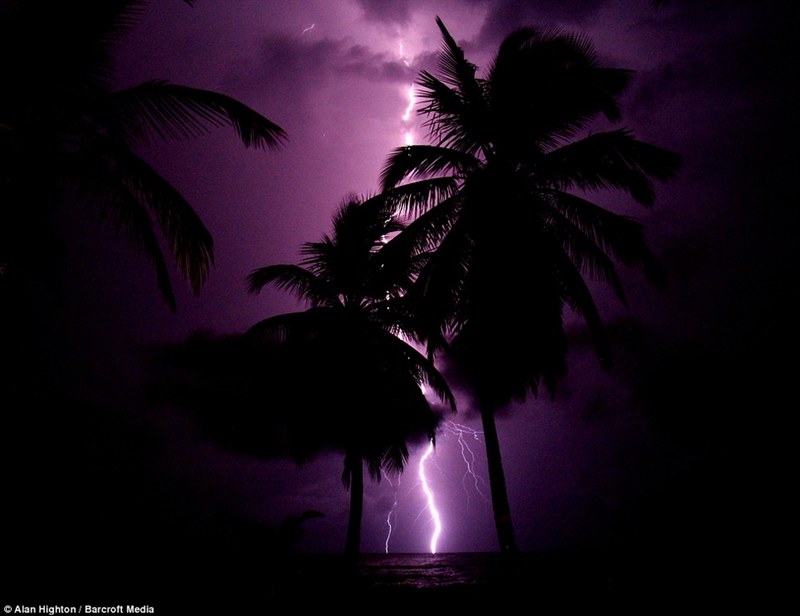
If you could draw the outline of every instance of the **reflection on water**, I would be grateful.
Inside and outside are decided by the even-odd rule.
[[[360,556],[358,573],[354,576],[341,555],[298,555],[284,563],[272,589],[273,597],[286,597],[295,602],[318,602],[329,607],[337,602],[351,606],[356,602],[368,607],[377,603],[398,606],[433,600],[470,607],[484,600],[510,602],[536,597],[537,606],[556,606],[561,614],[567,609],[607,604],[616,606],[650,606],[675,601],[686,596],[686,590],[698,586],[685,578],[671,560],[662,561],[653,556],[597,551],[571,551],[548,553],[523,553],[505,556],[498,553],[397,554],[368,554]]]
[[[511,563],[498,553],[451,553],[447,554],[384,554],[362,555],[360,559],[360,572],[369,583],[378,586],[399,586],[419,588],[433,588],[457,585],[485,585],[512,574],[516,574],[530,565],[529,560],[526,556],[521,556]]]

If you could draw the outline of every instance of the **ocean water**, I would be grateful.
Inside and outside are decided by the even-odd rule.
[[[449,605],[469,606],[473,601],[500,596],[522,596],[522,589],[528,586],[522,579],[528,579],[532,560],[528,555],[509,559],[498,553],[445,553],[441,554],[364,554],[360,556],[358,569],[354,572],[341,555],[321,554],[296,555],[287,562],[291,570],[284,569],[276,579],[271,591],[275,603],[290,602],[299,607],[320,608],[343,606],[351,610],[379,606],[409,607],[445,603]]]
[[[507,557],[498,553],[445,553],[441,554],[365,554],[360,556],[358,571],[354,576],[340,555],[296,555],[293,578],[284,576],[275,587],[275,597],[283,596],[310,606],[332,606],[337,605],[366,607],[381,605],[407,606],[439,604],[466,607],[485,601],[493,602],[526,601],[535,596],[539,606],[555,606],[560,610],[570,607],[593,606],[605,603],[620,590],[619,579],[602,555],[582,553],[523,553]]]
[[[531,567],[531,560],[529,555],[520,555],[512,564],[498,553],[444,553],[442,554],[373,554],[361,555],[359,563],[359,572],[363,579],[374,587],[439,588],[454,586],[485,586],[502,582],[518,575],[523,571]]]
[[[377,591],[410,592],[415,590],[446,591],[464,590],[512,593],[525,593],[534,589],[541,593],[556,593],[580,583],[584,588],[596,590],[608,584],[611,568],[596,555],[584,553],[522,553],[511,556],[498,553],[475,553],[409,554],[364,554],[360,556],[356,580],[358,588]],[[341,555],[298,555],[293,562],[297,576],[296,580],[309,586],[334,588],[340,585],[352,586],[353,578]]]
[[[495,553],[395,554],[362,555],[359,562],[360,585],[351,591],[362,594],[366,606],[373,602],[409,606],[421,604],[442,605],[467,609],[480,605],[507,605],[522,604],[534,606],[539,614],[556,613],[574,613],[587,609],[596,610],[602,606],[637,614],[648,613],[658,606],[680,603],[692,587],[700,591],[685,576],[668,574],[675,569],[670,563],[662,563],[656,568],[652,560],[631,559],[628,555],[589,550],[522,553],[514,555]]]

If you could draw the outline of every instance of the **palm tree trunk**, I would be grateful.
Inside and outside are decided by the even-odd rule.
[[[345,549],[345,554],[348,561],[354,561],[356,565],[360,549],[360,535],[363,506],[363,491],[364,487],[363,470],[363,462],[360,454],[349,451],[345,457],[345,473],[349,475],[350,503],[349,515]]]
[[[517,553],[517,546],[512,523],[502,462],[493,409],[489,404],[481,403],[480,408],[486,448],[493,510],[500,548],[502,553]]]

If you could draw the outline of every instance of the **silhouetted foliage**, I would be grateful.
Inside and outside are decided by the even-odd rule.
[[[267,459],[290,457],[292,451],[287,440],[290,432],[283,417],[271,409],[284,409],[291,400],[292,393],[286,389],[277,372],[280,367],[274,350],[253,345],[241,335],[217,335],[206,332],[196,332],[183,342],[160,345],[155,349],[151,364],[151,373],[147,387],[147,398],[151,403],[172,405],[187,412],[197,421],[204,436],[238,452]]]
[[[679,155],[637,140],[627,128],[590,133],[589,125],[601,116],[612,122],[620,119],[619,97],[630,81],[631,71],[599,67],[591,41],[584,37],[555,30],[522,29],[505,38],[485,78],[480,78],[442,22],[437,19],[444,41],[439,63],[440,78],[423,71],[417,81],[433,145],[401,147],[392,152],[382,174],[382,182],[404,211],[418,216],[404,233],[418,250],[437,249],[422,269],[409,296],[417,308],[416,332],[432,354],[446,348],[473,383],[483,419],[499,538],[503,551],[515,549],[492,410],[532,393],[536,395],[542,382],[551,393],[566,372],[567,340],[563,322],[565,308],[581,316],[591,331],[597,356],[604,367],[610,366],[611,353],[608,338],[585,278],[609,283],[620,300],[625,297],[614,263],[641,270],[650,282],[662,285],[667,275],[648,247],[640,222],[611,212],[570,191],[618,190],[630,194],[640,205],[651,206],[655,197],[653,182],[672,179],[680,163]]]
[[[4,298],[29,284],[43,284],[52,276],[59,246],[51,223],[55,209],[82,203],[129,238],[155,269],[159,290],[171,310],[176,309],[169,272],[156,229],[160,229],[173,260],[196,293],[202,287],[213,261],[213,238],[185,198],[135,152],[136,145],[154,140],[182,139],[202,134],[217,126],[232,126],[246,146],[274,148],[286,137],[282,129],[242,103],[218,93],[153,80],[125,90],[114,90],[114,53],[136,23],[147,3],[128,0],[111,0],[100,4],[86,1],[48,5],[16,1],[4,2],[0,16],[0,50],[6,60],[3,73],[4,92],[0,105],[0,277]]]
[[[345,452],[343,480],[352,493],[346,552],[357,555],[359,546],[364,463],[373,479],[379,480],[382,470],[400,473],[408,457],[407,440],[422,437],[432,440],[438,420],[420,386],[427,385],[440,399],[455,408],[450,390],[431,362],[400,338],[409,320],[402,297],[423,259],[398,259],[402,251],[380,249],[388,236],[402,229],[381,196],[362,201],[353,197],[342,205],[334,218],[332,235],[304,245],[302,265],[275,265],[254,270],[248,278],[249,290],[256,293],[269,283],[290,291],[310,305],[306,311],[274,316],[254,325],[247,334],[254,343],[277,350],[276,373],[280,385],[291,398],[279,413],[288,424],[293,453],[298,462],[306,459],[323,447],[337,447]]]

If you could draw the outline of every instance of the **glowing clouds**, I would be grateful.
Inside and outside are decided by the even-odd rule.
[[[414,92],[414,86],[412,83],[408,89],[408,104],[402,118],[405,129],[405,137],[404,142],[406,146],[414,145],[413,135],[409,127],[409,122],[416,103]],[[402,38],[399,43],[399,53],[401,61],[409,68],[410,65],[405,56]]]

